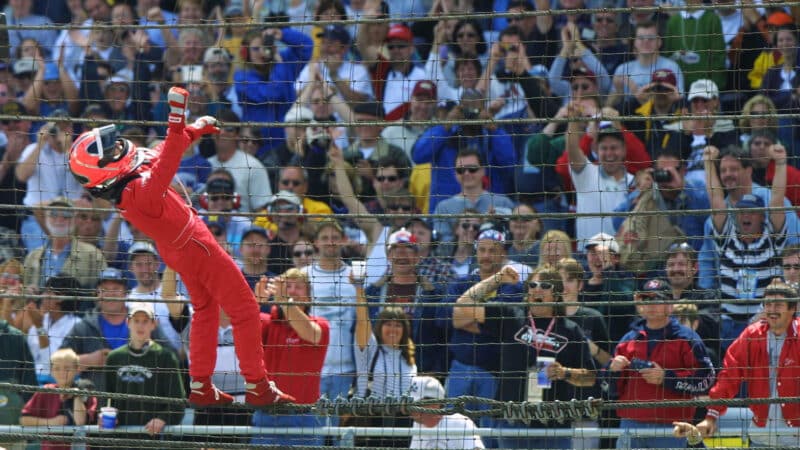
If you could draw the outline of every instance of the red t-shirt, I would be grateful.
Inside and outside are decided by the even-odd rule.
[[[49,419],[57,416],[62,413],[62,401],[59,394],[40,392],[36,392],[25,405],[21,411],[21,415]],[[91,424],[95,422],[95,415],[97,407],[97,399],[90,396],[86,402],[87,418],[86,423]],[[41,444],[41,450],[70,450],[72,444],[52,441],[43,441]],[[57,384],[46,384],[44,388],[57,388]]]
[[[264,346],[264,360],[266,369],[272,379],[282,391],[295,397],[298,404],[309,404],[314,403],[320,398],[320,375],[326,354],[330,336],[329,322],[325,318],[310,316],[311,320],[319,325],[322,331],[321,341],[316,345],[302,340],[286,320],[280,317],[278,306],[273,306],[270,314],[261,314],[262,332],[262,342]]]

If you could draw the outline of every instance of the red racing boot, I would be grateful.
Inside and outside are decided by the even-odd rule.
[[[231,404],[235,400],[232,396],[216,388],[209,378],[201,378],[192,380],[190,387],[189,403],[193,406],[214,406]]]
[[[279,403],[289,403],[297,401],[293,396],[286,394],[279,390],[273,381],[269,381],[265,378],[255,383],[245,383],[246,390],[245,403],[250,406],[258,408]]]

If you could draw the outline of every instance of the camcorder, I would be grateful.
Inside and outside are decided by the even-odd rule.
[[[668,182],[672,180],[672,174],[670,171],[663,169],[657,169],[653,171],[653,178],[655,182],[660,183]]]

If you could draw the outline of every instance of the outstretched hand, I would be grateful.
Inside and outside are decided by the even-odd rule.
[[[193,134],[195,138],[205,135],[210,134],[216,134],[220,133],[219,123],[215,117],[211,116],[204,116],[199,118],[192,124],[187,127],[187,129],[190,129]]]

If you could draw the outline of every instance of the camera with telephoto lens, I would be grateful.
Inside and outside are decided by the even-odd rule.
[[[663,169],[656,169],[653,173],[653,178],[655,182],[659,183],[668,182],[672,180],[672,174],[670,171]]]
[[[654,364],[650,361],[645,360],[638,358],[633,358],[630,362],[630,368],[637,371],[645,369],[653,368]]]
[[[467,120],[474,120],[478,119],[480,113],[480,109],[478,108],[462,108],[462,110],[463,118]]]

